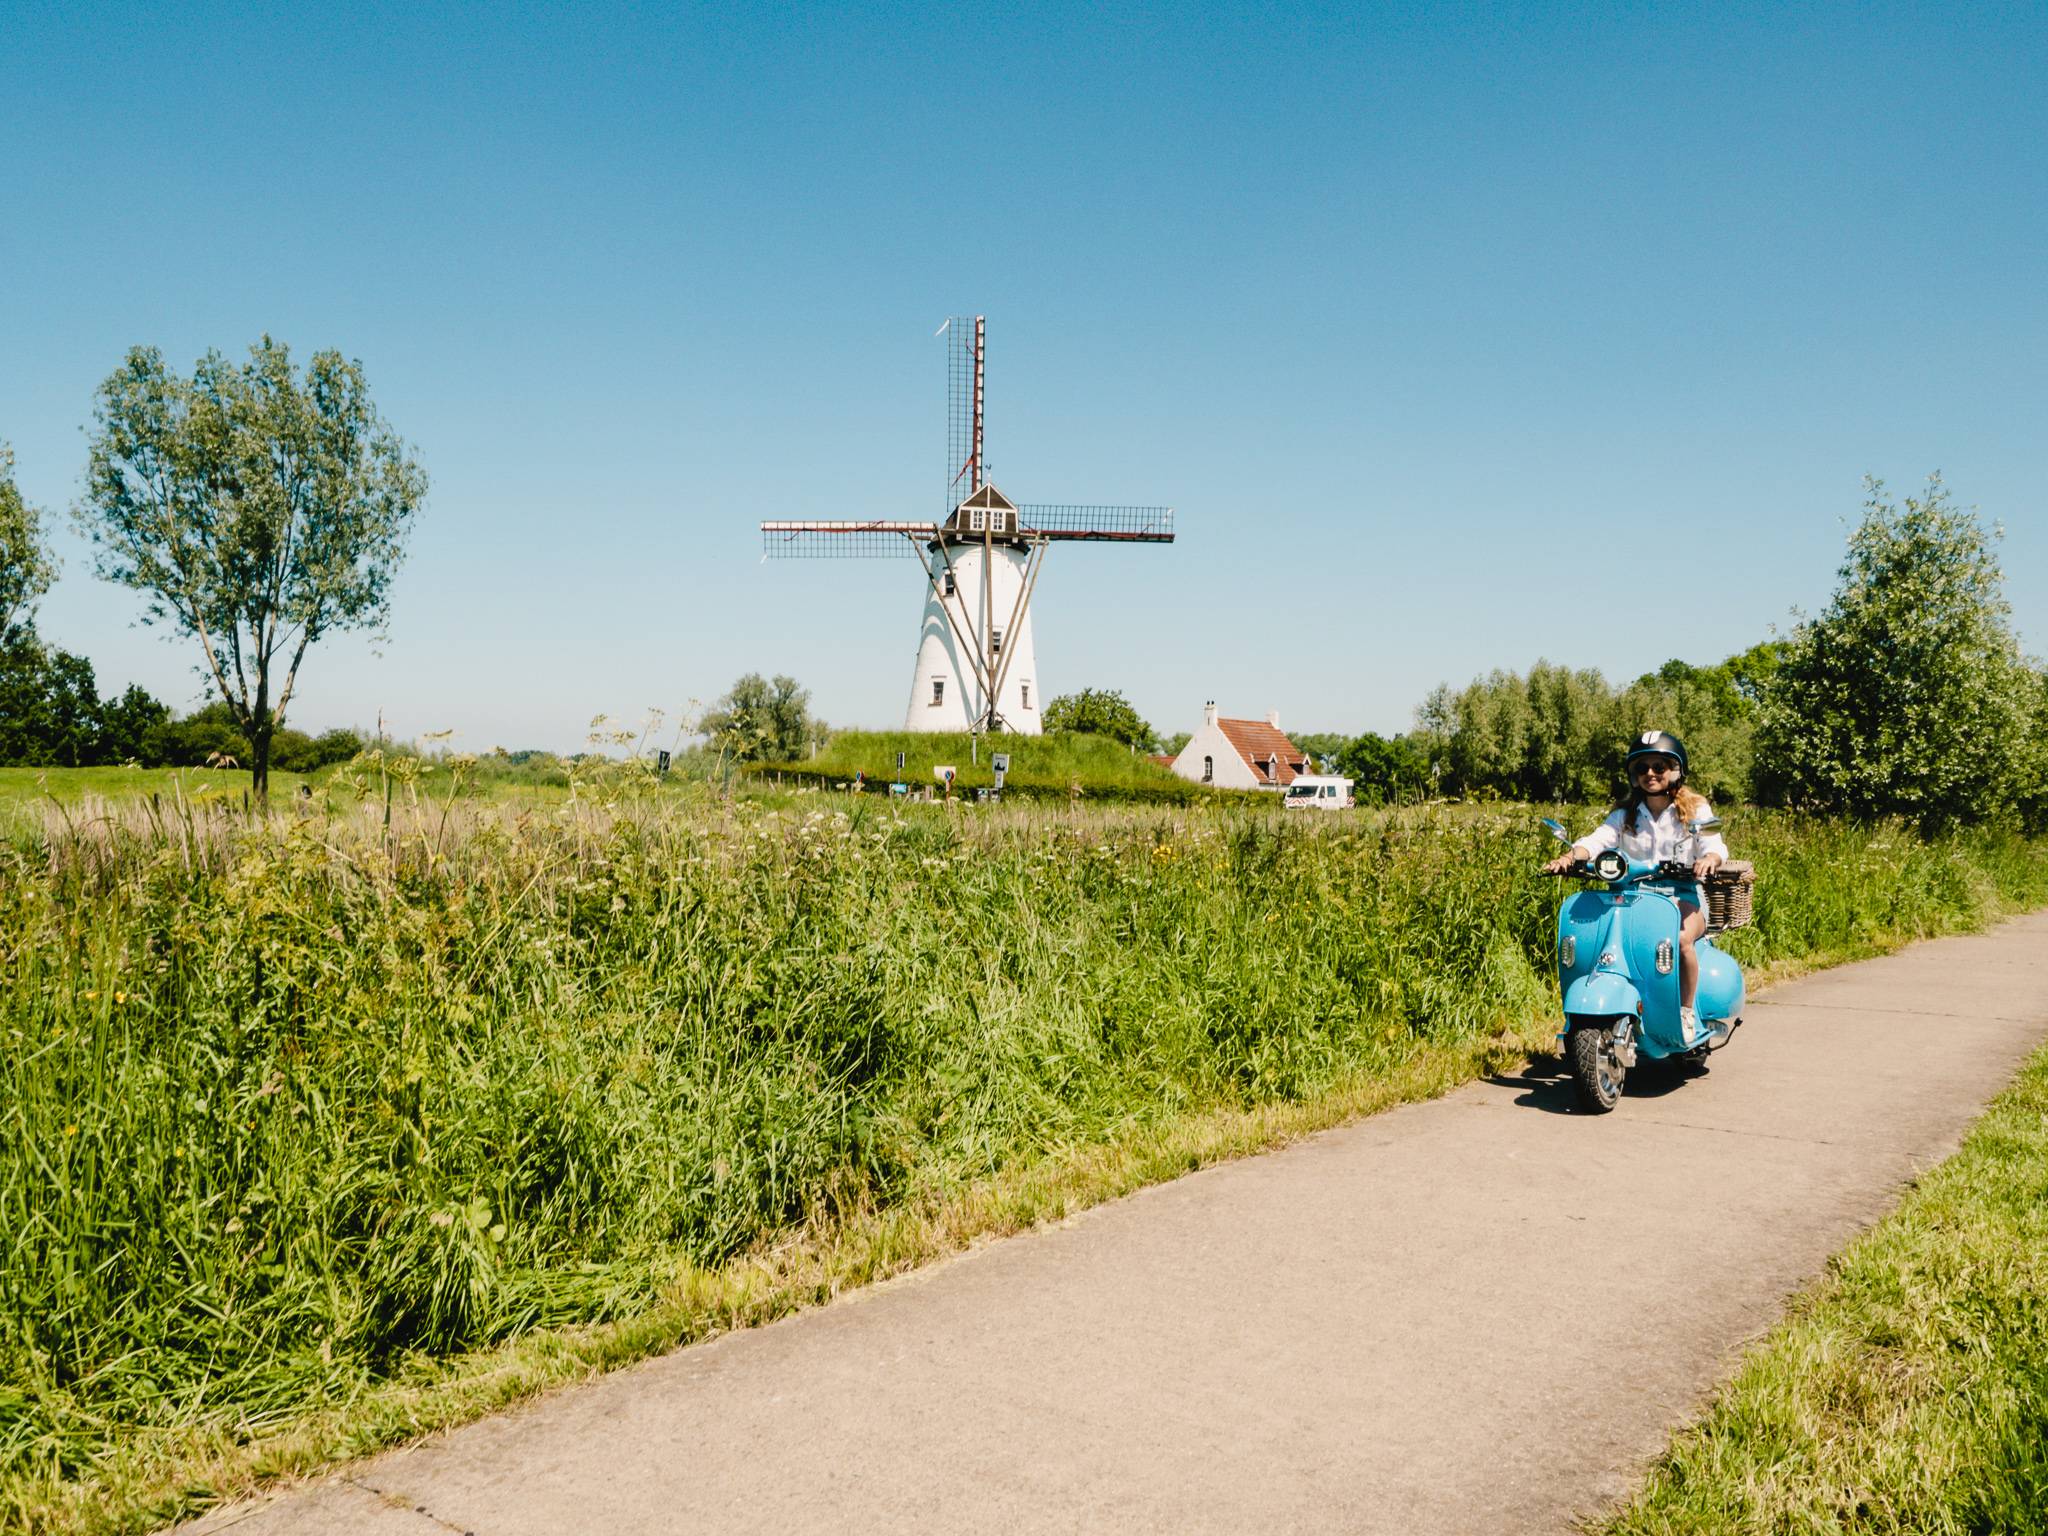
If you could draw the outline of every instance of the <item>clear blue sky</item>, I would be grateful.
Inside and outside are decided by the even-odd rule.
[[[309,657],[296,724],[456,730],[463,746],[577,745],[590,717],[713,698],[745,669],[795,674],[833,723],[895,726],[911,681],[921,578],[902,562],[760,562],[761,517],[929,514],[942,486],[945,315],[989,315],[989,459],[1016,499],[1173,503],[1182,538],[1165,550],[1055,549],[1036,605],[1042,691],[1119,687],[1163,730],[1196,724],[1203,699],[1307,729],[1401,729],[1430,685],[1545,657],[1627,678],[1674,655],[1710,662],[1826,601],[1866,472],[1913,492],[1931,470],[2008,531],[2003,553],[2017,625],[2032,651],[2048,650],[2048,8],[2024,6],[910,7],[63,7],[0,1],[0,424],[30,498],[60,510],[78,495],[92,391],[132,343],[154,343],[184,369],[208,346],[239,354],[262,333],[352,355],[434,479],[381,647],[340,638]],[[106,692],[137,680],[181,707],[199,701],[193,645],[135,625],[137,600],[98,581],[70,532],[41,629],[94,661]],[[1569,618],[1568,594],[1610,581],[1639,605],[1609,622]]]

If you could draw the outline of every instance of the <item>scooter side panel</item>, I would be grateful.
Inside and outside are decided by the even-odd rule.
[[[1731,1020],[1742,1017],[1746,1001],[1746,987],[1742,970],[1733,958],[1720,951],[1710,939],[1702,938],[1696,946],[1701,968],[1695,1003],[1697,1014],[1702,1021]]]

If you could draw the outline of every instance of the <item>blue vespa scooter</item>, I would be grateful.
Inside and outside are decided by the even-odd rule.
[[[1627,1071],[1642,1058],[1700,1061],[1727,1042],[1741,1023],[1746,993],[1742,968],[1705,935],[1695,943],[1700,969],[1694,1004],[1699,1028],[1686,1036],[1680,1014],[1678,960],[1681,920],[1677,898],[1659,882],[1692,881],[1691,862],[1636,863],[1614,848],[1564,871],[1564,877],[1602,881],[1605,890],[1583,889],[1561,904],[1556,937],[1565,1026],[1562,1036],[1579,1107],[1594,1114],[1612,1110],[1621,1095]],[[1693,838],[1719,824],[1716,817],[1687,824]],[[1546,818],[1543,825],[1569,847],[1572,840],[1561,824]]]

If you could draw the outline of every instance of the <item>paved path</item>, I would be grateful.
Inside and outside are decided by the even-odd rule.
[[[1952,1152],[1974,1115],[2048,1031],[2048,912],[1979,936],[1940,941],[1777,988],[1706,1076],[1646,1085],[1604,1119],[1569,1114],[1570,1087],[1548,1064],[1183,1179],[767,1327],[685,1349],[253,1506],[218,1511],[188,1531],[386,1536],[548,1536],[568,1532],[1556,1532],[1633,1486],[1641,1466],[1832,1251],[1891,1206],[1903,1181]]]

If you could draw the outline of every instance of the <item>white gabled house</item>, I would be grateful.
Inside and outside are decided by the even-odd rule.
[[[1280,729],[1278,711],[1270,712],[1263,722],[1220,717],[1215,702],[1206,703],[1203,724],[1171,763],[1172,772],[1186,779],[1223,788],[1282,790],[1298,776],[1311,770],[1306,756]]]

